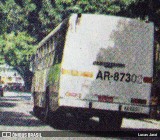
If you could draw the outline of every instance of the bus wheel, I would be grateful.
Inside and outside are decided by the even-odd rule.
[[[99,118],[99,122],[100,126],[101,127],[105,130],[117,131],[120,130],[122,122],[122,115],[118,115],[111,114],[104,116],[103,116]]]
[[[49,123],[50,118],[51,114],[51,112],[49,108],[49,104],[46,100],[46,103],[45,108],[44,108],[41,110],[40,119],[45,122],[48,123]]]
[[[33,112],[36,117],[39,117],[40,111],[39,107],[35,106],[33,108]]]
[[[75,119],[79,122],[88,122],[91,117],[92,116],[86,115],[82,115],[79,113],[75,113],[74,115]]]

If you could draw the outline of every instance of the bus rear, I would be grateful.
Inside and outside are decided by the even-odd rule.
[[[125,113],[149,115],[152,83],[153,75],[153,34],[154,28],[152,23],[145,23],[141,21],[133,19],[119,17],[100,15],[92,15],[88,14],[78,15],[75,14],[70,17],[68,31],[66,35],[66,39],[61,68],[60,86],[59,95],[59,106],[68,108],[81,109],[87,109],[96,112],[100,111],[109,112],[107,111]]]

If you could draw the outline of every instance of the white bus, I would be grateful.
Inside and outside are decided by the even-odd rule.
[[[150,116],[157,104],[153,102],[155,95],[152,91],[154,57],[154,27],[153,23],[147,23],[134,19],[112,16],[85,14],[74,14],[64,21],[54,30],[40,42],[33,64],[35,66],[32,90],[34,97],[34,110],[35,114],[41,116],[42,120],[47,120],[51,112],[63,112],[64,114],[68,112],[76,116],[87,120],[91,117],[96,116],[100,118],[100,123],[115,130],[121,126],[123,116],[136,117],[137,115],[142,116]]]

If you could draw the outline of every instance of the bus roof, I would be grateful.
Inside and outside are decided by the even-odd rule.
[[[63,26],[64,22],[65,24],[67,19],[64,20],[53,30],[40,42],[39,42],[38,46],[37,50],[38,49],[43,45],[44,45],[46,41],[48,41],[60,28],[61,30],[62,24]]]
[[[37,49],[38,49],[45,44],[45,42],[49,40],[57,31],[61,29],[62,25],[66,23],[69,18],[67,18],[64,20],[54,29],[42,40],[39,42]],[[137,19],[130,18],[126,17],[115,16],[111,15],[105,15],[101,14],[101,15],[87,14],[81,14],[84,15],[97,17],[95,16],[106,16],[120,18],[127,19],[131,19],[135,21],[144,22],[144,21]],[[149,24],[153,24],[153,22],[149,22]],[[77,14],[73,14],[70,16],[75,15],[79,15]]]

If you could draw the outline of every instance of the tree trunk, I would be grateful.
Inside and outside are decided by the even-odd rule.
[[[25,89],[23,90],[27,91],[31,91],[32,81],[33,74],[29,69],[29,65],[25,65],[27,66],[15,66],[14,69],[17,70],[22,77],[24,81],[24,83]]]
[[[24,77],[23,75],[25,86],[25,91],[31,91],[32,81],[33,73],[31,71],[27,70],[25,71],[24,72]]]

